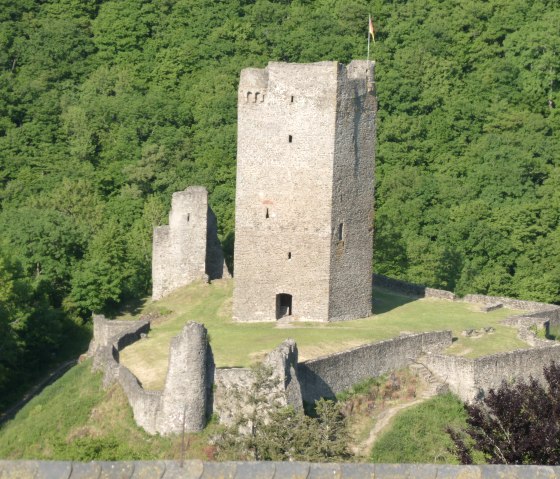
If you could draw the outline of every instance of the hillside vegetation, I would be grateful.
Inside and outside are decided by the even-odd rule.
[[[219,234],[230,260],[232,256],[236,131],[236,88],[241,67],[266,65],[269,60],[304,62],[365,58],[367,17],[372,12],[378,33],[371,54],[377,62],[376,75],[379,106],[374,269],[380,273],[457,291],[508,295],[544,301],[560,301],[560,168],[558,76],[560,72],[560,8],[556,0],[275,0],[0,0],[0,409],[22,387],[77,342],[67,336],[73,324],[79,328],[92,311],[109,313],[123,302],[144,296],[149,289],[152,226],[165,222],[172,192],[193,184],[206,185],[219,222]]]

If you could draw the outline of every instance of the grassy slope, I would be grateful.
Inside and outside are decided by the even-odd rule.
[[[452,443],[446,431],[447,426],[462,427],[466,426],[466,414],[461,402],[454,396],[450,394],[437,396],[423,403],[401,412],[396,416],[390,429],[378,439],[372,450],[371,457],[372,461],[378,463],[438,463],[457,464],[458,460],[449,451]]]
[[[167,365],[169,343],[187,321],[192,320],[204,323],[208,329],[217,366],[245,366],[259,358],[288,338],[294,338],[297,342],[301,359],[306,359],[370,342],[397,336],[404,331],[415,332],[450,329],[458,339],[450,349],[450,353],[475,356],[528,346],[518,339],[514,329],[498,324],[501,319],[512,314],[512,310],[499,310],[489,313],[479,313],[473,305],[433,299],[416,300],[381,289],[374,290],[374,309],[377,314],[369,318],[347,322],[329,323],[295,322],[286,327],[277,323],[236,323],[231,320],[231,298],[233,282],[229,280],[221,280],[208,285],[200,283],[186,287],[158,302],[147,304],[142,311],[172,311],[165,319],[154,324],[148,338],[125,349],[120,358],[142,381],[146,388],[157,389],[163,386]],[[466,329],[475,329],[492,325],[497,332],[480,338],[465,338],[459,333]]]
[[[101,386],[101,375],[90,371],[91,364],[89,360],[72,369],[30,402],[10,421],[0,429],[0,458],[11,459],[107,460],[132,459],[181,459],[181,437],[167,438],[149,435],[135,425],[129,405],[121,388],[116,385],[104,391]],[[211,424],[203,433],[188,435],[189,445],[184,458],[207,458],[204,449],[208,441],[208,436],[215,432],[216,426]]]

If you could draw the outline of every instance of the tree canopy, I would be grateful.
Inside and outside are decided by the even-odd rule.
[[[368,13],[373,15],[377,33],[370,55],[376,60],[376,83],[379,102],[376,168],[376,201],[374,271],[395,277],[452,290],[513,296],[542,301],[560,302],[560,205],[559,140],[560,8],[555,0],[230,0],[0,0],[0,245],[3,273],[14,288],[0,298],[0,328],[13,345],[0,349],[0,384],[13,357],[23,357],[37,346],[19,334],[18,325],[40,312],[44,332],[56,353],[62,322],[70,317],[79,323],[93,311],[108,312],[120,303],[146,294],[150,287],[151,228],[165,221],[172,192],[197,184],[207,186],[227,253],[232,256],[236,139],[236,89],[242,67],[264,67],[269,60],[297,62],[366,58]]]

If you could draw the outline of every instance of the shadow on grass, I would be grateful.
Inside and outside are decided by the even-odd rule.
[[[373,314],[383,314],[406,304],[416,301],[421,298],[402,295],[390,290],[377,286],[373,286]]]
[[[122,305],[114,310],[105,315],[110,319],[114,319],[120,316],[127,315],[127,314],[132,316],[136,315],[141,312],[149,298],[148,295],[144,297],[131,299],[127,301]]]

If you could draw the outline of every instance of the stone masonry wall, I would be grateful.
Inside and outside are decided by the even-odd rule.
[[[373,283],[382,287],[403,293],[405,295],[421,297],[444,299],[453,301],[458,299],[454,293],[444,290],[432,288],[388,277],[384,275],[373,273]]]
[[[451,331],[441,331],[407,335],[362,346],[338,353],[304,362],[298,365],[298,376],[301,386],[303,401],[311,403],[322,397],[333,397],[338,393],[348,389],[354,385],[363,381],[404,367],[424,353],[438,351],[447,347],[452,343],[452,336]]]
[[[266,367],[270,368],[272,374],[266,380],[269,384],[259,384],[255,369],[246,368],[221,368],[215,370],[214,382],[215,386],[213,408],[213,412],[219,416],[221,424],[233,424],[238,414],[248,415],[254,408],[253,400],[255,394],[263,395],[270,403],[274,402],[279,405],[290,405],[297,409],[303,406],[300,383],[297,375],[298,363],[297,359],[298,355],[297,346],[293,340],[286,340],[280,346],[269,353],[263,362]]]
[[[371,283],[371,263],[373,251],[374,167],[376,130],[375,125],[377,102],[374,92],[374,62],[355,61],[346,66],[339,65],[338,83],[336,101],[336,124],[331,201],[332,209],[330,224],[330,252],[329,321],[354,319],[371,315],[372,306]]]
[[[169,217],[169,225],[155,227],[153,236],[152,277],[153,288],[152,299],[157,300],[178,288],[197,280],[217,279],[228,275],[221,247],[217,237],[216,219],[208,204],[208,197],[207,190],[200,186],[192,186],[183,191],[174,193],[172,197],[172,205]]]
[[[270,62],[265,69],[245,68],[241,73],[238,95],[238,128],[235,249],[235,280],[233,303],[233,318],[239,321],[273,321],[291,312],[291,319],[322,321],[333,319],[348,319],[342,311],[346,308],[352,317],[368,315],[371,307],[370,291],[371,235],[370,231],[373,190],[374,100],[369,100],[366,79],[366,62],[354,62],[347,67],[334,62],[299,64]],[[331,246],[338,244],[340,267],[333,268]],[[347,287],[331,302],[331,295],[341,286]],[[355,264],[360,266],[351,279],[347,273]],[[348,183],[343,183],[341,174],[351,170]],[[346,123],[342,117],[343,110],[351,114]],[[344,223],[340,233],[345,242],[338,241],[340,222]],[[340,203],[333,213],[333,196]],[[334,178],[336,168],[340,168],[336,182]],[[349,145],[348,152],[339,142]]]
[[[134,374],[119,362],[119,351],[138,340],[149,331],[150,324],[148,320],[142,321],[128,321],[128,328],[120,328],[105,344],[95,348],[89,347],[93,351],[93,369],[104,371],[103,383],[106,388],[115,381],[120,384],[127,397],[137,424],[152,434],[159,433],[164,435],[180,433],[184,427],[187,432],[200,431],[205,425],[208,413],[208,392],[210,391],[213,372],[213,362],[208,352],[206,328],[198,323],[190,322],[185,325],[181,334],[174,338],[170,347],[169,362],[169,371],[163,391],[146,391]],[[112,327],[102,323],[114,323],[100,316],[96,319],[99,324],[96,330],[103,334]],[[100,344],[100,338],[93,337],[92,344]]]
[[[297,478],[330,479],[403,479],[407,478],[436,479],[471,479],[494,478],[521,479],[533,478],[544,479],[560,479],[560,466],[471,465],[465,466],[434,464],[311,463],[305,462],[275,462],[271,461],[253,462],[204,462],[197,460],[175,461],[126,461],[110,462],[94,461],[86,463],[63,461],[12,461],[0,460],[0,478],[73,479],[119,478],[123,479],[142,478],[177,479],[193,478],[218,479],[238,479],[261,478],[274,479]]]
[[[437,377],[448,384],[452,392],[456,394],[464,401],[470,402],[482,398],[489,389],[496,389],[501,385],[502,381],[525,380],[532,376],[541,381],[543,380],[543,368],[553,362],[560,362],[560,344],[552,343],[548,345],[531,349],[511,351],[472,359],[435,354],[427,355],[423,360],[430,371]]]

